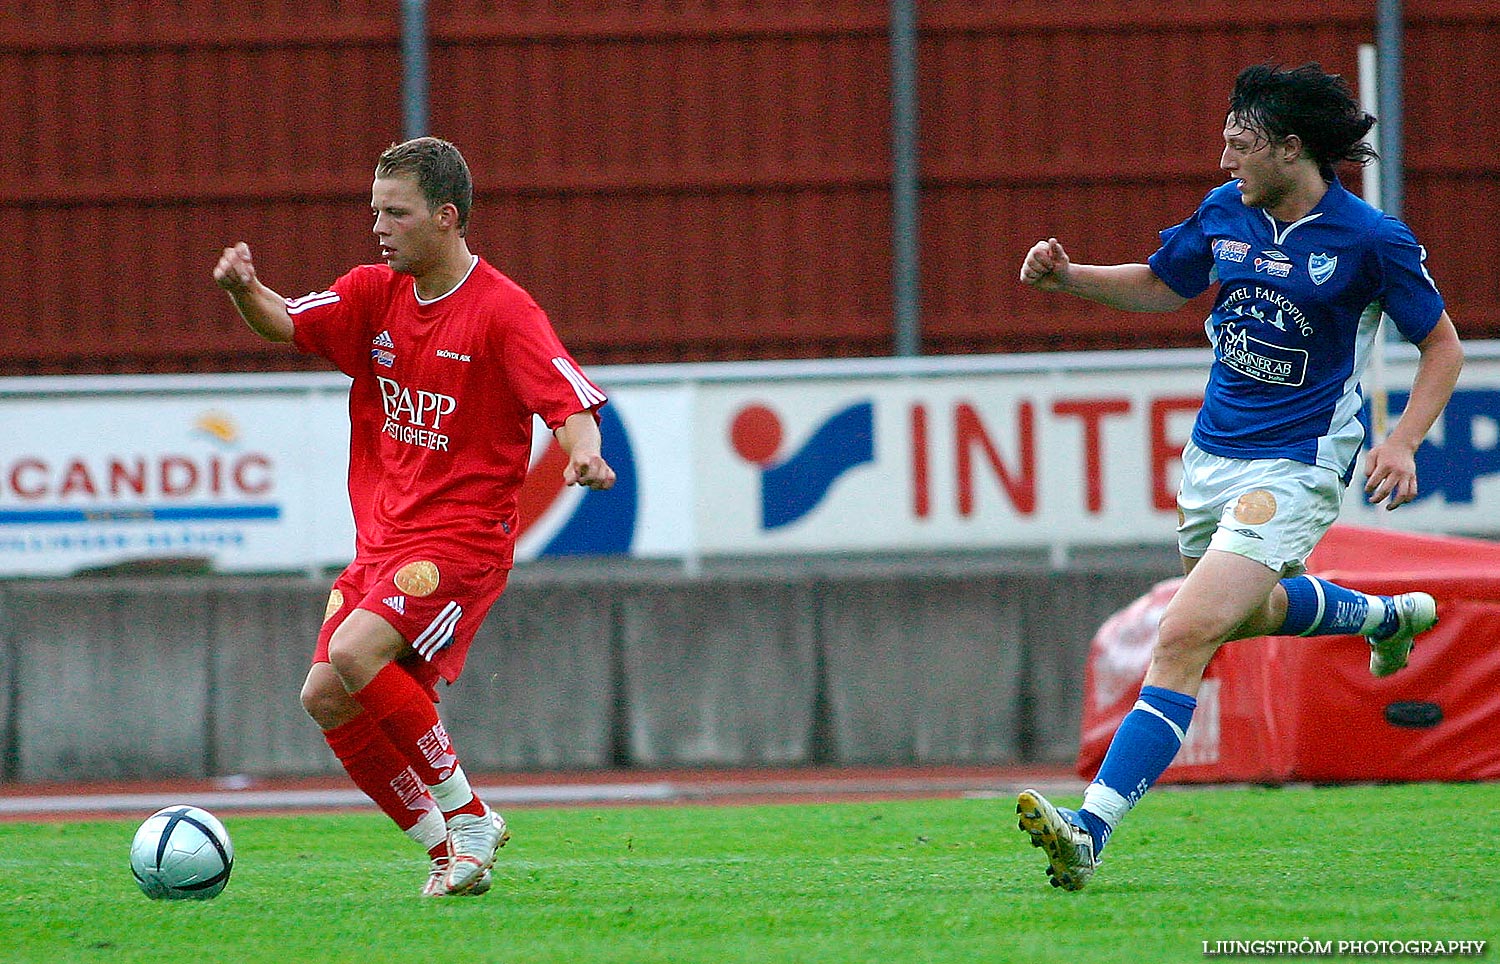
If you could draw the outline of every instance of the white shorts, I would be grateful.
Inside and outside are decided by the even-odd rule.
[[[1183,476],[1178,496],[1179,521],[1178,534],[1179,551],[1184,557],[1199,558],[1210,548],[1242,555],[1286,576],[1302,572],[1306,558],[1338,516],[1343,497],[1344,481],[1332,469],[1285,459],[1247,460],[1221,457],[1206,453],[1189,441],[1182,455]]]

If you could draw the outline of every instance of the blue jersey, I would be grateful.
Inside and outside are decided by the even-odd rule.
[[[1148,261],[1153,272],[1177,294],[1191,299],[1216,282],[1220,285],[1205,327],[1215,353],[1203,404],[1193,429],[1193,442],[1209,454],[1246,459],[1284,458],[1331,468],[1348,481],[1363,440],[1359,380],[1368,362],[1383,309],[1405,339],[1418,343],[1433,330],[1445,306],[1424,265],[1425,253],[1405,224],[1384,214],[1333,182],[1311,213],[1287,225],[1241,202],[1237,180],[1212,190],[1189,220],[1161,232],[1162,246]]]

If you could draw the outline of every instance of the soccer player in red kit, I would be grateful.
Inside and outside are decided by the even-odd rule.
[[[357,534],[355,559],[334,583],[301,700],[350,777],[406,834],[427,848],[432,863],[424,895],[483,894],[491,885],[490,868],[508,836],[504,820],[474,794],[435,708],[437,680],[456,681],[475,631],[505,587],[517,532],[517,494],[529,465],[533,416],[541,416],[568,457],[563,481],[600,490],[612,487],[616,475],[602,456],[597,411],[606,396],[580,372],[536,303],[522,288],[469,250],[465,238],[472,199],[471,174],[457,147],[425,136],[392,146],[377,161],[370,205],[384,263],[355,267],[326,290],[288,301],[260,281],[245,242],[225,249],[213,274],[248,325],[262,337],[326,357],[353,379],[349,403],[351,434],[348,485]]]

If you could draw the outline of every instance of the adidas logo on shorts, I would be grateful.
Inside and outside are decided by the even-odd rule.
[[[382,600],[383,603],[396,612],[402,615],[405,614],[405,595],[395,595],[397,596],[388,597]]]

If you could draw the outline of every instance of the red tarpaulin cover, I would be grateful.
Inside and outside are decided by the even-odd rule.
[[[1361,637],[1260,637],[1224,645],[1209,664],[1188,739],[1162,782],[1246,782],[1500,779],[1500,543],[1339,525],[1332,528],[1309,560],[1310,573],[1365,592],[1388,594],[1420,589],[1435,596],[1440,617],[1436,628],[1418,638],[1407,668],[1383,680],[1369,676],[1367,645]],[[1136,701],[1162,612],[1181,579],[1166,580],[1107,621],[1094,638],[1087,665],[1078,772],[1088,779],[1095,774],[1116,727]]]

